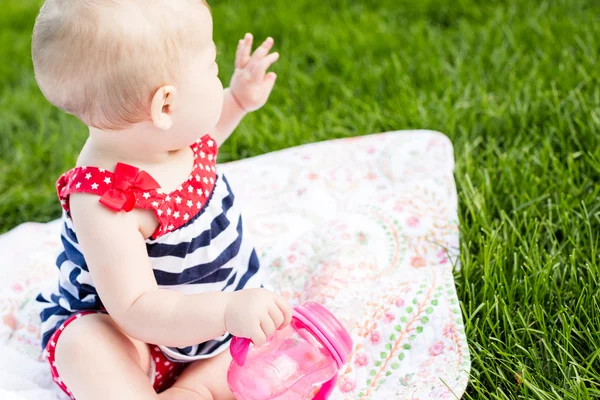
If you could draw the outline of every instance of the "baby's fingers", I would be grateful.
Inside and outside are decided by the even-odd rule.
[[[247,33],[244,38],[239,41],[237,50],[236,55],[235,68],[241,69],[245,67],[248,62],[249,61],[252,47],[253,37],[251,33]]]
[[[284,327],[290,324],[291,321],[293,316],[293,310],[289,303],[284,297],[277,295],[275,299],[277,305],[279,309],[280,309],[284,316],[284,321],[281,327]],[[274,73],[269,73],[270,76],[272,74],[275,75]],[[276,76],[273,78],[273,82],[275,80]]]
[[[275,52],[268,55],[260,60],[253,66],[253,70],[251,72],[253,78],[258,79],[262,78],[266,73],[267,69],[275,62],[279,59],[279,53]]]
[[[285,321],[285,317],[282,311],[277,307],[274,307],[269,310],[269,315],[273,322],[274,322],[276,329],[279,329]]]
[[[277,328],[273,320],[268,316],[261,321],[261,328],[267,340],[270,339],[277,329]]]
[[[255,68],[253,67],[260,62],[269,52],[273,46],[274,42],[273,38],[269,37],[262,44],[262,45],[257,48],[250,58],[248,62],[248,66],[249,66],[251,70]]]
[[[255,329],[250,339],[251,339],[252,343],[257,346],[261,346],[265,344],[267,340],[267,338],[261,327],[259,325],[259,327]]]

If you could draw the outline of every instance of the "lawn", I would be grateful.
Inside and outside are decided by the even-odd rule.
[[[397,129],[428,128],[446,133],[455,144],[456,177],[460,200],[462,269],[455,275],[473,362],[467,399],[600,399],[600,145],[600,76],[597,64],[600,46],[600,2],[596,0],[421,0],[309,0],[254,2],[226,0],[212,2],[222,79],[227,83],[232,71],[235,46],[246,30],[259,38],[273,35],[282,57],[274,69],[280,77],[268,106],[246,119],[222,149],[220,161],[234,160],[304,143]],[[61,214],[54,192],[55,179],[72,165],[87,133],[80,123],[50,107],[35,86],[30,59],[30,33],[40,0],[0,0],[0,233],[26,221],[50,221]]]

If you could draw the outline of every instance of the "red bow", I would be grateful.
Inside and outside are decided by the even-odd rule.
[[[105,193],[100,199],[100,203],[113,210],[129,212],[135,207],[136,199],[133,189],[146,190],[158,189],[160,186],[148,173],[128,164],[118,163],[115,169],[113,187]]]

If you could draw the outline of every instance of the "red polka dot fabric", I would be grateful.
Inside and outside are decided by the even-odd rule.
[[[208,202],[216,182],[216,161],[218,150],[216,142],[207,134],[190,146],[194,153],[194,165],[188,179],[175,190],[170,193],[164,193],[149,175],[135,167],[124,164],[117,165],[115,173],[101,168],[86,166],[77,167],[67,172],[60,177],[57,183],[57,191],[64,211],[69,212],[69,196],[73,193],[88,193],[100,196],[102,204],[113,204],[122,205],[121,209],[111,207],[116,210],[130,211],[133,207],[153,210],[159,222],[159,226],[153,234],[152,239],[158,238],[183,226],[199,213]],[[130,174],[125,177],[119,174],[119,168],[127,170]],[[107,197],[112,199],[111,203],[104,201]],[[153,186],[157,188],[147,189]]]
[[[182,372],[187,364],[181,363],[175,363],[168,360],[160,350],[158,346],[150,345],[150,349],[152,361],[149,379],[153,384],[155,391],[159,393],[171,387]],[[74,321],[87,315],[105,313],[101,311],[86,311],[74,315],[65,321],[56,331],[49,341],[44,353],[45,357],[50,365],[51,375],[54,381],[64,393],[68,395],[71,399],[75,399],[74,395],[62,380],[56,367],[55,360],[55,354],[56,346],[64,330]]]

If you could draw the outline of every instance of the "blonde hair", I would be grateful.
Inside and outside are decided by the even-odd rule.
[[[33,33],[32,54],[36,79],[41,90],[47,99],[56,106],[77,117],[87,125],[102,129],[117,130],[138,122],[148,120],[152,95],[163,85],[172,84],[187,61],[207,38],[198,34],[199,7],[207,7],[205,0],[46,0],[36,20]]]

